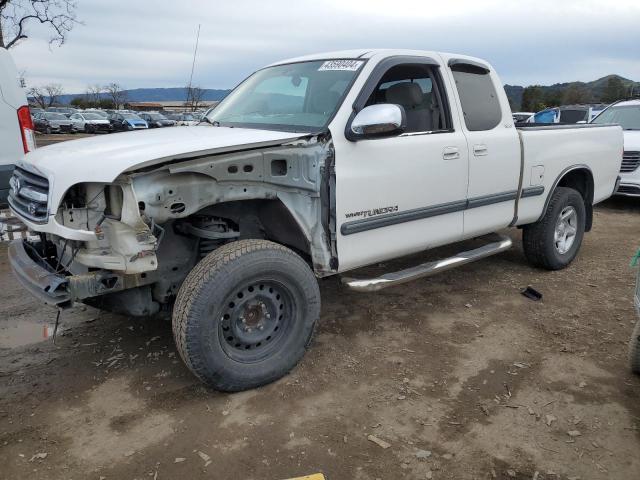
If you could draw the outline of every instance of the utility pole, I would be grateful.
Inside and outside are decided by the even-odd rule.
[[[200,31],[201,27],[201,24],[198,24],[198,28],[194,52],[191,72],[188,85],[187,92],[187,97],[186,102],[188,106],[192,96],[192,83],[195,66],[197,52],[198,48]]]

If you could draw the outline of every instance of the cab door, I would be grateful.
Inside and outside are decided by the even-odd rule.
[[[462,118],[462,129],[468,145],[469,167],[468,204],[464,214],[464,237],[470,237],[491,232],[507,227],[513,220],[516,199],[519,183],[521,164],[521,154],[519,137],[514,126],[508,101],[498,78],[489,66],[472,60],[445,57],[447,61],[447,70],[457,91],[454,97]]]
[[[468,151],[465,135],[453,121],[438,61],[424,57],[392,57],[377,66],[365,84],[356,101],[353,115],[366,106],[383,103],[400,104],[406,113],[407,123],[404,133],[392,137],[364,139],[350,141],[333,131],[335,151],[337,248],[340,272],[357,267],[419,251],[458,240],[463,236],[463,211],[465,207],[468,178]]]

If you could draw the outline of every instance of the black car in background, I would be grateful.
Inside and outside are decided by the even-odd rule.
[[[48,134],[55,133],[73,133],[71,120],[64,114],[60,113],[45,111],[34,115],[33,121],[35,130],[39,132]]]
[[[149,128],[159,128],[166,127],[175,126],[176,122],[167,118],[163,114],[159,113],[152,112],[146,113],[140,113],[138,114],[141,118],[147,122]]]

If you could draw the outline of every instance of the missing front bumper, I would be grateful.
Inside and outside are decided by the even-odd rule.
[[[47,304],[62,307],[69,306],[72,302],[72,296],[68,289],[68,279],[64,275],[55,273],[49,270],[34,260],[32,258],[27,251],[27,243],[23,240],[16,240],[10,243],[8,250],[8,256],[11,267],[16,277],[21,284],[26,289],[33,295]]]
[[[17,240],[10,243],[8,250],[9,262],[14,273],[21,285],[37,298],[47,304],[63,308],[71,306],[74,301],[78,301],[122,290],[124,286],[123,278],[119,275],[106,271],[99,271],[78,275],[67,275],[55,271],[43,258],[39,257],[37,245],[33,245],[24,240]]]

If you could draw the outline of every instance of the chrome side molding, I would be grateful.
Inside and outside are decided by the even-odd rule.
[[[419,265],[395,272],[388,273],[375,278],[365,279],[359,279],[348,277],[342,277],[341,282],[353,290],[363,292],[374,292],[392,286],[399,285],[420,278],[431,276],[444,271],[448,270],[497,254],[510,249],[513,243],[510,237],[503,235],[497,235],[497,240],[472,250],[462,252],[454,256],[447,258],[425,263]]]

